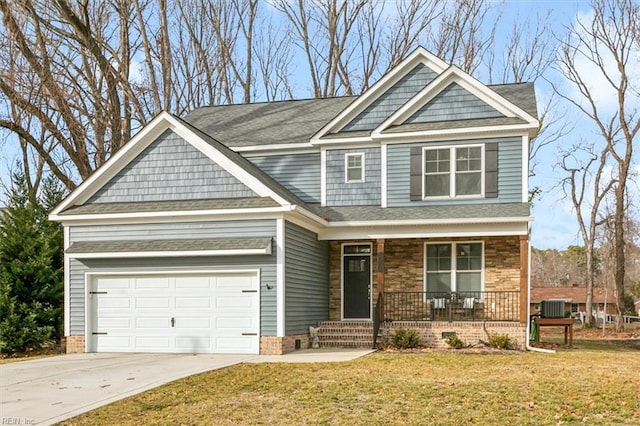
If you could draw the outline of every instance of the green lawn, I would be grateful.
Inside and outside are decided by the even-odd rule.
[[[574,349],[560,350],[557,354],[528,353],[512,355],[447,353],[377,353],[346,363],[304,364],[245,364],[187,378],[118,402],[70,420],[66,425],[159,424],[214,424],[225,425],[248,424],[341,424],[355,425],[388,424],[566,424],[640,424],[639,374],[640,370],[640,340],[621,345],[590,341],[576,341]]]

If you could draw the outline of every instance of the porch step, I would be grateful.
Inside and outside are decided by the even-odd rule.
[[[373,335],[373,324],[369,322],[343,321],[326,321],[320,323],[318,332],[319,342],[321,347],[337,347],[360,348],[370,348],[373,344],[372,333]]]

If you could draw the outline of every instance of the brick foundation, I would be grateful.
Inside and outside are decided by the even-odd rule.
[[[396,321],[388,325],[383,325],[380,331],[380,343],[389,343],[394,334],[394,330],[398,328],[405,328],[414,329],[418,332],[421,346],[436,348],[449,348],[445,340],[442,336],[442,333],[455,332],[460,339],[467,345],[475,344],[481,341],[487,342],[490,334],[505,334],[509,336],[519,350],[524,350],[526,342],[526,326],[516,322],[490,322],[486,323],[480,322],[409,322]]]
[[[70,354],[75,353],[85,353],[85,337],[82,335],[72,335],[70,336],[66,336],[65,341],[66,353]]]
[[[294,335],[282,337],[270,336],[262,336],[260,339],[260,355],[280,355],[295,351],[296,350],[295,345],[296,340],[300,340],[300,349],[306,349],[311,347],[311,342],[309,334],[303,334],[299,335]]]

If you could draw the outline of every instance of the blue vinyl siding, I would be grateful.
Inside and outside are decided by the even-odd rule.
[[[381,199],[381,157],[380,148],[365,148],[359,149],[340,150],[327,150],[326,155],[326,205],[331,206],[364,205],[380,205]],[[364,153],[364,182],[352,182],[346,183],[345,178],[345,155],[348,153]]]
[[[389,89],[382,94],[363,111],[354,118],[354,119],[341,129],[341,131],[349,131],[372,130],[380,124],[387,118],[421,90],[437,76],[437,73],[423,64],[418,64]]]
[[[150,223],[136,224],[97,225],[70,226],[70,243],[78,241],[127,241],[197,238],[205,239],[210,238],[257,238],[275,236],[275,220],[261,220],[243,221],[239,220],[217,222],[213,221],[201,222]]]
[[[504,115],[456,83],[453,83],[448,86],[410,117],[405,123],[419,123],[443,121],[500,117]]]
[[[70,334],[83,334],[85,321],[85,272],[125,272],[164,271],[168,273],[186,270],[260,269],[261,286],[261,335],[276,335],[276,253],[269,255],[226,256],[212,257],[177,257],[145,258],[101,259],[71,259],[70,276],[70,292],[68,299],[70,310]],[[196,238],[213,238],[272,237],[275,245],[276,227],[275,220],[266,220],[206,222],[187,222],[143,224],[92,225],[70,227],[70,243],[81,241],[148,240]],[[272,289],[266,289],[267,282]]]
[[[320,176],[321,164],[320,153],[307,153],[303,154],[297,154],[266,156],[248,157],[246,158],[260,168],[270,176],[292,192],[305,202],[316,203],[320,203]]]
[[[522,202],[522,137],[509,137],[507,138],[494,138],[473,140],[438,142],[430,143],[389,145],[387,153],[387,207],[414,206],[421,206],[449,204],[496,203]],[[420,201],[410,201],[410,146],[445,146],[465,144],[491,143],[498,142],[498,198],[459,199]]]
[[[180,137],[168,129],[153,142],[89,199],[90,203],[134,202],[246,197],[254,197],[256,194],[228,172]]]
[[[328,241],[318,241],[316,234],[289,222],[285,222],[285,335],[291,335],[308,333],[309,326],[329,319],[329,265],[328,260],[329,254]]]

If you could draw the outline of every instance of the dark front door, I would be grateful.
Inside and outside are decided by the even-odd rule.
[[[371,303],[370,299],[371,272],[370,267],[371,259],[370,255],[345,255],[343,259],[343,315],[344,319],[371,319],[371,314],[370,310]]]

